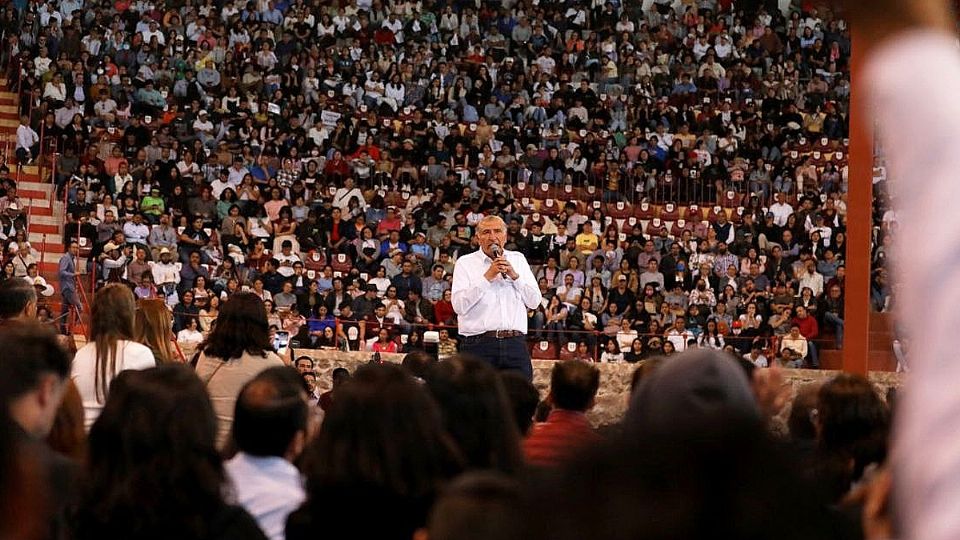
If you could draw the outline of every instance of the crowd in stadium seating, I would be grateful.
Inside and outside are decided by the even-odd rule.
[[[23,127],[38,135],[18,144],[18,157],[33,160],[40,150],[53,151],[57,187],[67,202],[66,239],[76,239],[98,281],[126,281],[141,298],[164,298],[174,312],[175,329],[208,332],[219,302],[237,291],[251,290],[267,302],[275,329],[289,332],[298,346],[372,350],[382,328],[398,351],[418,349],[424,331],[448,327],[448,339],[457,339],[448,285],[456,258],[477,248],[472,226],[484,215],[500,214],[510,226],[507,248],[523,252],[534,267],[546,300],[528,315],[535,357],[635,360],[697,346],[734,349],[761,364],[817,365],[817,348],[842,343],[850,36],[844,22],[819,11],[735,10],[729,1],[583,2],[344,1],[331,5],[303,2],[122,2],[108,5],[65,0],[21,12],[10,4],[0,18],[13,66],[22,65]],[[880,283],[874,300],[882,308],[890,291]]]
[[[885,463],[893,402],[862,377],[844,374],[799,389],[793,399],[786,436],[774,439],[769,427],[792,391],[775,365],[817,365],[817,348],[842,343],[850,36],[843,22],[810,8],[783,13],[725,0],[338,0],[196,0],[15,0],[0,9],[8,82],[23,90],[15,149],[0,171],[0,352],[0,538],[280,539],[329,538],[536,540],[655,538],[892,538],[894,511]],[[503,216],[509,227],[508,249],[521,250],[536,269],[546,302],[529,313],[532,355],[557,359],[545,392],[521,377],[457,354],[456,316],[450,301],[450,273],[457,258],[477,248],[472,226],[489,213]],[[84,310],[90,341],[70,356],[50,329],[53,287],[37,272],[41,254],[31,245],[15,172],[27,162],[49,168],[67,207],[59,282],[63,307],[79,305],[77,277],[92,276],[98,290]],[[376,359],[352,372],[335,369],[332,389],[321,394],[312,358],[277,350],[276,334],[286,331],[294,347],[406,352],[400,367]],[[615,426],[592,426],[585,415],[598,401],[599,368],[580,359],[636,363],[626,417]],[[884,262],[896,216],[879,190],[872,302],[881,311],[892,303]],[[436,355],[424,353],[427,330],[437,332]]]
[[[454,355],[442,361],[424,352],[407,353],[400,366],[375,360],[354,370],[335,369],[332,390],[319,394],[312,357],[279,358],[273,350],[266,311],[257,295],[244,291],[229,298],[193,369],[164,355],[145,334],[152,323],[140,316],[144,310],[171,317],[160,301],[155,310],[120,283],[100,288],[93,303],[91,340],[71,358],[51,328],[32,321],[38,301],[34,288],[20,279],[0,283],[0,423],[0,531],[4,538],[168,538],[229,539],[368,538],[514,539],[527,538],[689,538],[719,531],[724,538],[887,538],[890,517],[883,500],[881,465],[885,462],[891,411],[868,380],[845,374],[798,389],[789,417],[789,437],[772,440],[768,422],[780,414],[790,391],[778,369],[757,369],[754,362],[711,349],[692,349],[673,358],[641,360],[633,375],[627,417],[618,425],[594,428],[586,415],[597,401],[601,373],[593,363],[571,360],[554,363],[546,395],[519,373],[499,372],[482,360]]]
[[[792,391],[779,369],[758,369],[754,362],[712,349],[692,349],[672,357],[642,360],[633,373],[626,417],[615,425],[593,427],[586,414],[597,403],[601,372],[595,364],[576,360],[554,362],[547,391],[542,393],[519,372],[497,371],[485,361],[457,355],[441,360],[420,351],[407,354],[400,365],[375,360],[332,372],[333,389],[319,394],[312,357],[281,358],[274,352],[264,303],[252,292],[231,295],[193,367],[165,357],[144,334],[153,324],[141,315],[151,300],[136,300],[129,287],[112,283],[98,290],[92,306],[92,339],[71,358],[51,328],[32,321],[38,304],[34,288],[20,279],[0,283],[0,460],[0,533],[4,538],[285,539],[315,538],[460,539],[690,538],[718,534],[724,538],[891,538],[888,477],[881,467],[887,456],[891,395],[885,401],[866,378],[845,374],[798,388],[789,416],[789,434],[774,440],[769,422],[780,414]],[[153,312],[171,318],[159,300]]]

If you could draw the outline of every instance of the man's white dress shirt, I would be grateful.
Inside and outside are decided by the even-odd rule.
[[[504,256],[518,274],[516,281],[500,276],[489,282],[483,275],[493,262],[481,249],[473,253],[460,257],[455,264],[452,288],[452,304],[457,315],[460,335],[471,336],[494,330],[513,330],[526,333],[528,329],[527,309],[537,309],[542,297],[535,278],[524,256],[516,251],[504,250]]]
[[[272,540],[283,540],[285,536],[285,526],[288,515],[299,507],[306,498],[302,480],[296,467],[281,457],[259,457],[240,452],[225,464],[226,471],[235,489],[237,503],[242,506],[255,518],[265,535]]]

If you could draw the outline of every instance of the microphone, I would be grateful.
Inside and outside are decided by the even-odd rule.
[[[501,247],[498,243],[493,243],[490,247],[491,252],[494,256],[494,258],[498,258],[503,255],[503,251]],[[505,272],[501,272],[501,276],[506,280],[508,276]]]

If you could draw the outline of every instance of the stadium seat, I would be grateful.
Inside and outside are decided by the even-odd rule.
[[[347,254],[339,253],[332,256],[331,265],[335,274],[338,272],[345,274],[349,273],[353,266],[353,261]]]
[[[534,342],[531,348],[531,356],[533,359],[556,360],[558,357],[558,352],[556,344],[552,341],[542,340]]]
[[[675,203],[671,202],[666,202],[663,206],[659,214],[659,216],[663,221],[667,222],[671,222],[675,221],[681,217],[679,209]]]
[[[743,196],[733,190],[727,190],[724,196],[723,201],[723,208],[734,208],[741,205],[743,200]]]
[[[660,236],[663,231],[667,230],[660,218],[653,218],[647,226],[645,230],[647,235],[652,236]]]
[[[739,206],[731,211],[729,217],[730,221],[735,224],[738,225],[742,223],[743,213],[744,215],[745,210],[743,206]]]
[[[549,218],[557,216],[560,212],[562,208],[559,202],[551,198],[543,201],[539,208],[540,212],[545,216]]]
[[[586,201],[599,201],[601,197],[600,191],[596,186],[592,185],[586,185],[581,192],[581,197]]]
[[[86,237],[81,236],[77,239],[79,247],[79,257],[83,258],[87,258],[91,256],[93,248],[93,243]]]
[[[722,214],[727,215],[726,210],[722,207],[718,205],[714,205],[710,210],[708,217],[708,222],[712,223],[716,222],[719,215]]]
[[[697,204],[692,204],[687,207],[683,213],[683,217],[688,221],[696,223],[697,222],[704,220],[702,208]]]
[[[567,342],[564,346],[560,347],[559,352],[559,360],[562,361],[574,360],[576,358],[577,342],[572,340]]]
[[[670,230],[670,235],[676,237],[680,237],[684,230],[693,230],[692,224],[684,219],[680,218],[675,222]]]
[[[545,182],[541,182],[534,187],[533,198],[540,200],[545,200],[553,198],[556,190],[551,187],[549,183]]]
[[[303,260],[305,269],[320,272],[327,264],[326,256],[323,251],[314,249],[307,253]]]
[[[532,193],[533,191],[530,187],[528,183],[521,181],[516,184],[512,190],[514,200],[519,200],[526,197],[528,198],[532,197]]]
[[[530,214],[535,210],[534,205],[534,201],[528,196],[524,196],[518,199],[519,204],[517,209],[519,213],[524,214]]]
[[[617,224],[617,230],[623,230],[625,222],[628,218],[633,217],[634,210],[630,203],[621,201],[611,203],[607,203],[605,209],[607,215],[611,220]]]

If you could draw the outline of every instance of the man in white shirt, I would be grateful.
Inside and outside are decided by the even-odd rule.
[[[209,120],[207,111],[203,110],[199,110],[197,118],[192,125],[196,135],[205,145],[212,146],[215,141],[214,138],[214,124]]]
[[[40,47],[39,54],[33,61],[34,65],[34,73],[37,78],[41,77],[51,68],[52,60],[48,55],[48,51],[46,47]]]
[[[181,280],[180,271],[183,265],[178,262],[173,262],[173,256],[169,248],[164,247],[159,250],[160,262],[152,261],[148,262],[152,270],[154,281],[160,292],[166,297],[175,296],[176,289]]]
[[[361,208],[365,207],[364,197],[360,189],[354,186],[354,182],[353,179],[349,177],[345,179],[343,187],[337,189],[334,195],[332,203],[334,207],[340,208],[342,212],[347,213],[349,210],[349,201],[355,196],[360,202]]]
[[[676,352],[682,352],[686,350],[688,346],[688,342],[696,336],[693,333],[685,327],[685,318],[681,316],[675,319],[674,326],[669,329],[665,334],[667,341],[670,341],[673,345]]]
[[[386,18],[382,23],[382,27],[393,32],[396,43],[401,44],[404,42],[403,29],[403,22],[397,16],[396,12],[392,12],[387,20]]]
[[[233,186],[239,186],[246,175],[249,174],[249,170],[244,166],[242,158],[238,157],[234,159],[232,166],[228,170],[228,183]]]
[[[527,309],[537,309],[543,297],[523,253],[501,249],[506,240],[507,230],[505,222],[497,216],[487,216],[478,223],[476,234],[481,249],[457,259],[453,274],[452,297],[453,307],[458,316],[462,352],[472,354],[501,370],[517,370],[532,380],[532,365],[526,343],[528,324]]]
[[[574,277],[571,273],[564,276],[564,284],[557,288],[556,293],[561,302],[570,310],[576,309],[579,305],[584,290],[580,287],[575,285],[574,281]]]
[[[34,160],[37,156],[39,152],[39,135],[32,128],[29,123],[29,119],[26,115],[22,115],[16,133],[17,142],[15,152],[17,157],[18,163],[25,164]]]
[[[786,223],[789,216],[794,213],[793,207],[789,204],[785,202],[785,195],[781,192],[777,192],[775,195],[775,202],[769,208],[769,212],[773,214],[774,218],[774,224],[782,228]]]
[[[159,45],[165,45],[165,35],[159,30],[157,21],[151,19],[148,24],[148,28],[141,33],[143,43],[150,44],[152,38],[156,37]]]
[[[288,240],[284,240],[281,244],[281,252],[276,254],[274,256],[280,264],[277,272],[284,277],[288,278],[294,275],[293,265],[297,262],[302,262],[299,256],[292,251],[292,241]]]
[[[817,273],[816,264],[813,259],[810,259],[805,262],[805,270],[799,278],[798,288],[801,292],[804,288],[809,287],[812,291],[814,297],[818,297],[823,293],[824,282],[823,275],[818,272]]]
[[[54,111],[55,115],[55,124],[62,129],[67,127],[72,121],[73,117],[77,114],[82,113],[82,108],[78,106],[75,100],[72,96],[68,96],[65,101],[64,105]]]
[[[107,124],[111,124],[114,122],[117,105],[116,101],[112,99],[109,94],[109,93],[105,92],[101,94],[99,101],[94,104],[94,112],[101,121]]]
[[[211,195],[218,200],[225,189],[230,188],[235,188],[235,186],[230,183],[228,170],[222,168],[217,178],[210,184],[211,190]]]
[[[237,502],[253,516],[266,536],[272,540],[284,540],[287,516],[305,501],[303,482],[298,470],[293,464],[304,448],[309,416],[308,399],[298,372],[288,367],[274,367],[263,371],[243,387],[236,401],[233,426],[233,437],[238,453],[224,465],[226,472],[235,489]]]
[[[143,215],[139,213],[133,215],[133,219],[123,225],[123,230],[126,244],[135,244],[145,248],[147,239],[150,233],[150,229],[143,221]]]

